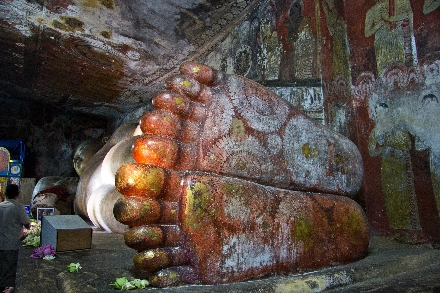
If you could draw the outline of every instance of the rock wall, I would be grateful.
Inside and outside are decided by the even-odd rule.
[[[36,178],[38,182],[41,177],[52,176],[73,177],[77,176],[72,161],[75,148],[82,142],[88,139],[93,139],[107,136],[107,121],[99,117],[88,115],[83,115],[67,110],[63,111],[57,110],[51,107],[30,103],[20,103],[16,101],[5,99],[0,99],[0,125],[0,137],[4,140],[23,140],[26,146],[26,151],[23,177]]]

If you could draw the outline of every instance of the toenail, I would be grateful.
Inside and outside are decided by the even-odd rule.
[[[128,197],[123,197],[117,200],[114,205],[113,212],[114,216],[118,221],[131,227],[144,224],[153,223],[157,222],[161,216],[161,207],[159,203],[155,201],[142,200],[135,197],[130,196]]]
[[[153,286],[160,287],[164,287],[175,286],[179,284],[180,280],[180,274],[176,271],[172,270],[174,269],[167,268],[167,269],[161,271],[155,275],[150,277],[150,282]]]
[[[163,137],[155,136],[144,136],[136,140],[134,144],[132,155],[135,161],[139,163],[152,164],[163,167],[168,168],[172,168],[175,164],[177,157],[179,149],[179,144],[174,140],[168,139]]]
[[[141,252],[136,254],[133,260],[136,268],[150,272],[154,272],[169,265],[171,261],[168,255],[164,250],[160,249],[150,250]]]
[[[148,134],[155,134],[169,137],[174,138],[178,135],[181,127],[181,123],[179,119],[175,116],[169,113],[162,111],[157,110],[152,112],[148,112],[143,115],[140,120],[140,127],[143,133]]]
[[[115,183],[118,190],[121,194],[128,196],[135,196],[141,198],[145,198],[156,199],[161,195],[166,176],[165,171],[161,168],[154,166],[138,164],[125,164],[117,171]]]
[[[136,227],[129,230],[124,234],[124,240],[127,246],[128,246],[139,251],[154,248],[160,246],[164,240],[164,236],[162,230],[158,227],[146,227],[140,226],[142,227]]]

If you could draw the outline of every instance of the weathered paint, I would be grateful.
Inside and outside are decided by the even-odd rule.
[[[158,95],[158,108],[141,118],[141,125],[144,135],[134,143],[133,156],[137,163],[124,166],[119,169],[116,180],[118,190],[127,198],[118,202],[113,212],[135,231],[127,232],[128,246],[144,249],[135,258],[136,267],[153,272],[150,280],[154,286],[175,285],[178,280],[171,278],[171,270],[188,268],[193,281],[205,284],[226,283],[264,276],[271,273],[285,273],[311,269],[354,260],[366,254],[369,239],[368,226],[362,210],[354,201],[342,195],[352,194],[359,185],[363,172],[357,151],[352,143],[292,108],[280,98],[259,85],[238,76],[226,76],[206,66],[190,62],[182,65],[181,71],[189,77],[170,77],[167,88],[203,105],[206,115],[199,117],[203,124],[194,140],[180,143],[181,132],[186,133],[185,127],[197,122],[187,119],[187,110],[180,112],[173,99],[163,99],[164,95]],[[160,177],[158,190],[163,192],[147,194],[147,183],[131,186],[130,178],[147,181],[150,175],[146,172],[155,165],[167,168],[157,174],[167,174],[167,178],[180,178],[180,185]],[[151,201],[178,207],[179,217],[166,217],[165,209],[157,214]],[[143,212],[136,210],[139,204],[129,198],[134,196],[148,202],[148,209],[152,208],[150,217],[140,216]],[[182,128],[172,134],[163,117],[168,117]],[[155,227],[159,227],[166,236],[163,241],[175,240],[171,243],[157,243]],[[141,217],[146,225],[152,225],[153,229],[138,228]],[[192,156],[183,157],[188,150],[193,150]],[[173,198],[175,202],[161,201],[162,198]],[[291,183],[286,184],[280,178],[289,178]],[[136,169],[142,170],[141,175],[133,175]],[[188,272],[178,274],[179,281]],[[136,217],[128,217],[127,209]],[[171,236],[170,227],[177,233]],[[154,127],[148,123],[155,120]],[[153,217],[159,218],[156,225]],[[281,189],[269,185],[286,187]],[[284,164],[275,163],[283,160]]]

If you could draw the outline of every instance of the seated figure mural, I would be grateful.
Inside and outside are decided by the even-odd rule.
[[[168,78],[165,90],[153,98],[154,110],[144,114],[139,124],[143,134],[134,141],[132,152],[133,162],[122,165],[116,172],[116,188],[123,196],[117,199],[113,208],[114,217],[128,228],[124,236],[126,245],[136,250],[134,264],[136,268],[149,274],[150,285],[158,287],[174,286],[182,284],[220,284],[306,271],[354,261],[366,256],[369,243],[369,231],[366,217],[362,209],[352,198],[359,190],[363,176],[362,160],[358,149],[350,140],[309,118],[263,86],[237,75],[227,75],[202,64],[187,61],[180,68],[181,74]]]

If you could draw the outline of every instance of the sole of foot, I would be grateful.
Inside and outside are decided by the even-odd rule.
[[[184,284],[210,284],[227,283],[258,278],[271,274],[284,274],[315,269],[356,260],[367,254],[369,236],[366,218],[360,206],[346,196],[353,196],[359,190],[363,176],[362,161],[357,147],[349,140],[310,119],[261,85],[236,75],[226,75],[202,64],[188,62],[181,66],[182,74],[169,78],[166,90],[153,99],[154,110],[143,115],[139,125],[144,135],[135,141],[132,154],[136,163],[123,165],[116,174],[116,189],[125,196],[115,203],[113,210],[116,219],[131,228],[125,233],[126,244],[139,251],[134,258],[135,267],[150,273],[150,282],[153,286],[162,287]]]

